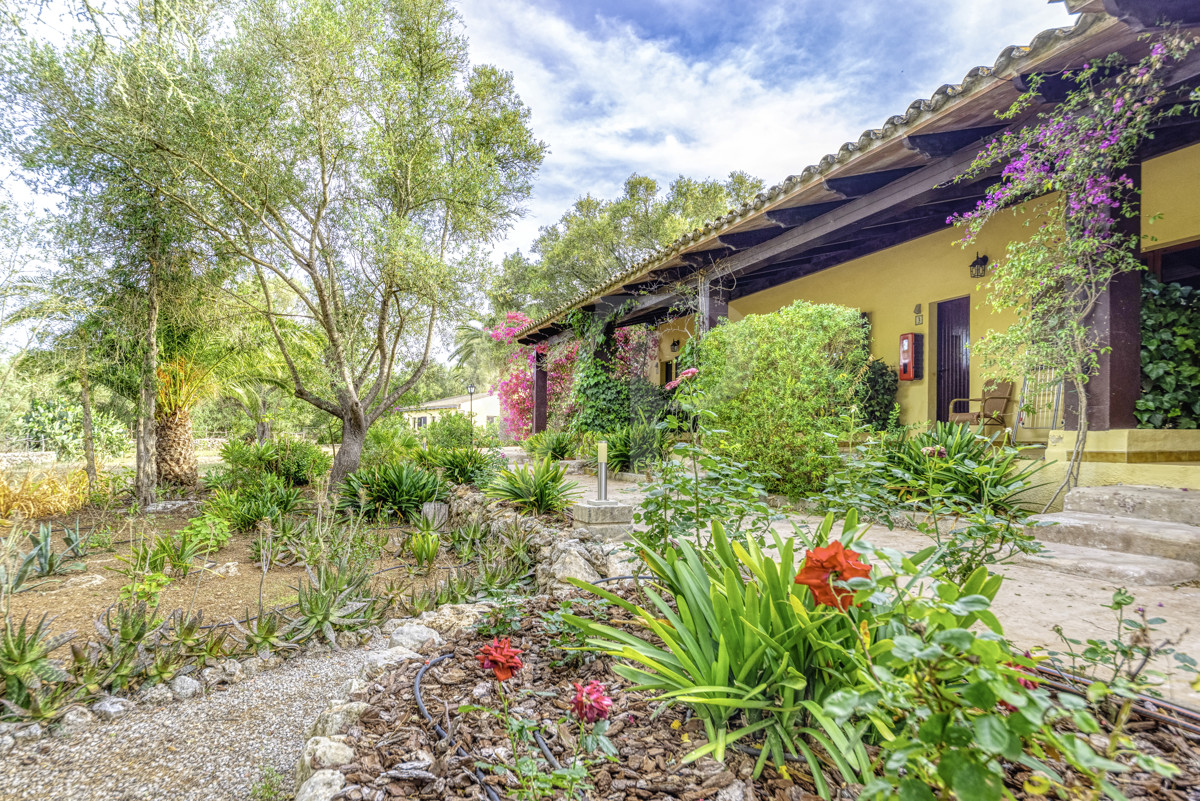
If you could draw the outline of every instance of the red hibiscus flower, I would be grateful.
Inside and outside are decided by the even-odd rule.
[[[519,655],[522,651],[511,646],[509,638],[499,639],[493,637],[493,642],[483,647],[476,657],[483,670],[492,670],[497,680],[502,682],[511,678],[515,672],[523,667]]]
[[[795,578],[795,583],[807,586],[818,604],[835,607],[844,612],[849,606],[854,593],[846,588],[834,586],[833,581],[846,581],[852,578],[869,578],[871,567],[859,561],[860,554],[847,548],[840,542],[835,542],[813,550],[808,550],[800,571]]]

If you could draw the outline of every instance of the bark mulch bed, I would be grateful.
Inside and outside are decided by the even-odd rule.
[[[608,735],[620,754],[614,762],[593,754],[589,784],[576,798],[625,801],[818,801],[810,777],[801,765],[788,764],[785,778],[768,765],[758,779],[751,779],[754,759],[744,753],[727,752],[725,765],[706,757],[686,765],[681,760],[705,740],[702,724],[681,705],[667,707],[650,693],[628,691],[629,684],[610,670],[610,659],[591,655],[562,664],[569,653],[559,649],[552,622],[548,632],[545,618],[559,609],[559,600],[542,597],[528,599],[511,643],[522,650],[523,669],[504,684],[512,713],[537,723],[554,757],[567,765],[575,752],[579,726],[568,716],[575,682],[602,681],[614,701]],[[511,764],[510,744],[498,720],[475,711],[459,712],[463,706],[501,707],[490,672],[483,672],[474,657],[491,635],[464,631],[431,654],[430,663],[443,654],[450,657],[427,669],[421,680],[421,695],[429,713],[471,756],[457,755],[418,711],[413,681],[425,663],[405,662],[351,697],[371,705],[347,736],[356,753],[355,762],[340,768],[348,783],[335,798],[374,801],[396,798],[464,800],[486,798],[473,775],[478,763]],[[1182,775],[1169,783],[1149,774],[1129,773],[1117,780],[1130,799],[1200,801],[1200,738],[1184,736],[1175,729],[1142,719],[1129,726],[1140,751],[1163,756],[1182,768]],[[515,782],[483,769],[483,776],[502,798],[514,798]],[[1009,788],[1023,800],[1024,768],[1009,768]],[[837,791],[843,799],[855,798],[854,787]],[[590,612],[600,618],[619,609]],[[613,619],[607,622],[621,627],[629,622]]]

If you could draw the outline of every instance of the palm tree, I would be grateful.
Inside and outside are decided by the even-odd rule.
[[[214,372],[224,360],[226,354],[196,351],[190,354],[181,354],[160,363],[158,371],[158,387],[155,412],[156,438],[156,459],[159,482],[188,486],[195,485],[199,479],[191,412],[197,403],[213,394],[218,386]]]

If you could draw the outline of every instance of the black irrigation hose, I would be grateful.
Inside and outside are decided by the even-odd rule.
[[[602,578],[594,582],[596,584],[602,584],[615,581],[626,580],[654,580],[658,577],[652,576],[623,575],[621,576]]]
[[[425,706],[421,691],[421,680],[426,671],[432,667],[450,658],[452,654],[445,654],[424,664],[418,671],[414,680],[414,695],[418,709],[427,722],[433,725],[434,731],[452,747],[456,748],[459,755],[474,759],[472,755],[454,741],[450,736],[432,717]],[[488,797],[490,801],[501,801],[498,793],[489,785],[485,781],[481,770],[477,766],[474,771],[474,775]]]
[[[548,745],[539,731],[534,730],[533,735],[540,749],[547,760],[554,770],[561,770],[561,765],[551,752]]]

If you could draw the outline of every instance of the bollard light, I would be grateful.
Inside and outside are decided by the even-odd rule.
[[[607,441],[598,441],[598,500],[604,501],[607,500]]]

